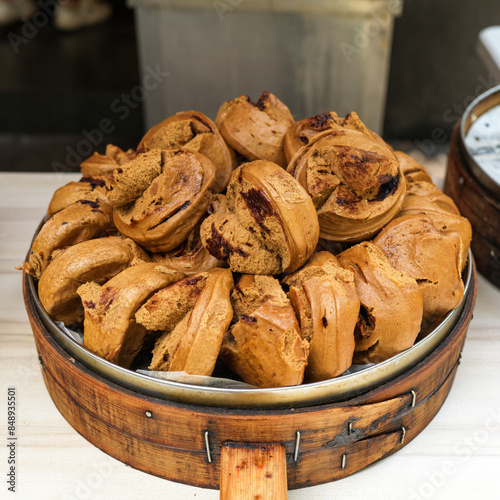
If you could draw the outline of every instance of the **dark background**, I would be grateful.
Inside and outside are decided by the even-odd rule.
[[[388,139],[424,139],[430,137],[435,128],[442,128],[448,135],[458,118],[458,112],[471,102],[472,98],[486,90],[484,82],[500,84],[493,79],[476,54],[476,44],[480,30],[489,26],[500,25],[500,0],[405,0],[403,15],[395,21],[391,66],[388,90],[384,136]]]
[[[120,1],[113,0],[115,15],[105,24],[72,33],[60,33],[52,25],[50,16],[38,27],[33,25],[28,33],[23,23],[0,29],[0,170],[52,170],[54,161],[64,163],[69,149],[82,142],[83,131],[92,132],[102,119],[112,115],[111,106],[114,101],[130,91],[140,83],[133,12]],[[479,31],[483,28],[500,23],[500,0],[405,0],[402,17],[396,19],[395,24],[384,133],[387,141],[406,141],[413,145],[431,138],[446,145],[453,126],[471,99],[496,83],[477,56],[475,48]],[[125,119],[114,122],[112,133],[108,134],[102,144],[110,142],[125,148],[136,146],[144,131],[142,108],[139,103]],[[22,38],[28,41],[13,47]],[[101,143],[96,149],[102,153]]]

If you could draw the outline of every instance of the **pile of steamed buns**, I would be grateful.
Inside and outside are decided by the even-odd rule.
[[[196,110],[174,114],[148,131],[134,151],[108,145],[105,154],[95,153],[81,164],[82,180],[64,185],[55,192],[48,209],[48,219],[35,238],[24,270],[37,277],[40,302],[55,321],[83,324],[85,348],[122,367],[131,367],[138,354],[149,356],[150,369],[211,376],[216,362],[249,384],[259,387],[279,387],[326,380],[343,374],[353,363],[379,363],[411,347],[419,336],[460,303],[465,289],[461,276],[466,263],[471,236],[470,223],[460,215],[454,202],[434,185],[426,169],[404,153],[396,151],[363,124],[355,112],[341,118],[331,111],[295,122],[287,106],[270,93],[264,92],[256,103],[244,96],[222,104],[214,121]]]

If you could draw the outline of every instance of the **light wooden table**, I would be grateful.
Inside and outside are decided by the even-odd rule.
[[[0,325],[0,499],[15,498],[26,500],[84,500],[107,499],[132,500],[150,498],[173,500],[196,499],[218,499],[218,492],[172,483],[132,469],[106,455],[83,439],[61,416],[50,399],[43,382],[21,292],[21,273],[13,268],[22,262],[35,229],[43,215],[54,190],[59,186],[79,177],[72,174],[5,174],[0,174],[0,273],[1,278]],[[500,499],[500,291],[479,275],[477,303],[457,376],[449,397],[431,424],[413,441],[394,455],[338,482],[290,492],[289,499],[312,499],[319,500],[336,498],[361,499]],[[8,492],[7,399],[9,387],[16,389],[16,440],[17,478],[15,495]],[[438,177],[443,174],[441,162],[432,173]]]

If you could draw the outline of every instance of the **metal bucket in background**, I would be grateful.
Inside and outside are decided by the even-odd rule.
[[[214,119],[221,104],[244,94],[257,100],[262,91],[272,92],[288,106],[292,105],[295,118],[300,119],[329,111],[336,111],[342,116],[355,109],[369,129],[381,133],[384,118],[394,19],[402,14],[403,0],[316,0],[312,1],[282,0],[224,0],[220,1],[186,0],[128,0],[128,5],[135,10],[144,95],[145,127],[149,128],[176,112],[195,109]]]

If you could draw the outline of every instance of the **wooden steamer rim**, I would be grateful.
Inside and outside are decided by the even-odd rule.
[[[439,345],[453,328],[462,313],[471,284],[473,272],[473,256],[469,251],[468,263],[464,275],[465,291],[461,303],[453,310],[429,333],[411,348],[387,360],[364,370],[325,381],[290,387],[261,389],[241,389],[210,387],[158,379],[120,367],[94,354],[71,338],[48,316],[38,298],[34,279],[28,274],[25,278],[27,292],[32,299],[34,310],[57,343],[70,355],[90,369],[111,381],[142,394],[172,401],[217,407],[263,409],[297,407],[346,400],[376,387],[402,374],[420,361]]]
[[[477,286],[474,261],[470,259],[470,277],[461,312],[449,332],[437,346],[414,366],[395,378],[352,398],[340,402],[295,408],[263,410],[253,409],[218,408],[176,402],[144,395],[124,387],[91,370],[61,347],[43,322],[37,309],[27,274],[23,278],[23,293],[38,352],[44,380],[50,395],[62,415],[83,437],[106,453],[137,469],[163,478],[196,486],[221,489],[221,498],[255,498],[255,489],[239,489],[233,479],[247,488],[261,486],[260,493],[272,493],[272,498],[286,498],[286,490],[310,486],[343,478],[400,449],[420,433],[438,412],[451,388],[474,307]],[[242,454],[260,465],[244,470],[240,461]],[[268,456],[275,456],[273,463],[264,462]]]

